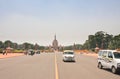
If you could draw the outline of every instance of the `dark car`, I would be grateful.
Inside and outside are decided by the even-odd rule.
[[[36,51],[36,54],[40,54],[40,51]]]
[[[30,49],[28,51],[28,55],[34,55],[35,54],[34,50]]]

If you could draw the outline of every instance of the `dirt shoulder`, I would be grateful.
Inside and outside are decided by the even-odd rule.
[[[98,55],[97,53],[86,50],[75,50],[75,53],[81,54],[89,56],[96,57],[97,59]]]
[[[94,53],[85,53],[82,55],[85,55],[95,57],[97,58],[98,56],[98,54]]]
[[[0,59],[4,58],[8,58],[13,57],[25,55],[22,53],[9,53],[6,55],[0,54]]]

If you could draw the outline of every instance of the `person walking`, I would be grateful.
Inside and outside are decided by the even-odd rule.
[[[3,56],[5,54],[5,50],[3,50],[2,54],[3,52]]]
[[[7,54],[7,49],[5,52],[6,56]]]

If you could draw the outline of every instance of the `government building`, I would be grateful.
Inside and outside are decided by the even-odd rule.
[[[58,41],[56,40],[56,36],[55,34],[54,39],[52,43],[52,46],[53,50],[57,51],[59,47],[58,46]]]
[[[54,51],[60,51],[62,48],[62,46],[58,44],[58,42],[56,38],[56,34],[54,37],[54,39],[51,46],[50,44],[49,46],[49,50]]]

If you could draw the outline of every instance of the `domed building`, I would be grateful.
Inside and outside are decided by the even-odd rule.
[[[58,51],[62,51],[63,49],[64,48],[60,45],[58,45],[58,42],[56,38],[56,34],[54,37],[53,43],[52,41],[52,45],[49,45],[49,51],[51,52]]]
[[[54,39],[52,43],[52,46],[53,50],[58,50],[59,46],[58,48],[58,41],[56,40],[56,36],[55,34]]]

